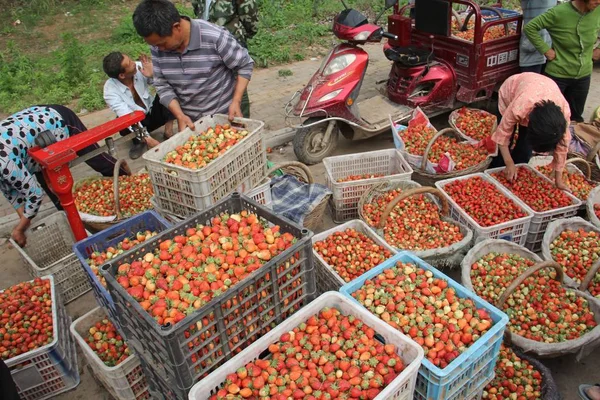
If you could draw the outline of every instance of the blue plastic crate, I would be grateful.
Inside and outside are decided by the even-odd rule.
[[[393,131],[394,129],[393,125],[391,128],[393,133],[393,139],[396,149],[402,149],[403,151],[403,147],[401,143],[397,134],[398,133],[408,129],[408,127],[404,125],[402,125],[396,124],[395,128],[396,132]]]
[[[497,10],[501,12],[503,16],[503,18],[509,18],[518,16],[522,15],[520,12],[513,10],[501,8],[497,8]],[[484,17],[486,21],[494,21],[499,19],[498,15],[494,12],[489,10],[481,10],[481,13],[483,17]]]
[[[131,237],[140,231],[155,231],[159,233],[172,226],[166,220],[154,211],[146,211],[89,237],[73,245],[73,251],[81,263],[86,273],[92,287],[94,295],[97,301],[107,312],[112,322],[117,324],[116,312],[113,300],[107,290],[98,279],[86,261],[92,253],[97,251],[100,252],[112,246],[115,246],[125,239]],[[112,259],[107,262],[112,262],[116,259]],[[130,250],[119,257],[129,253]]]
[[[449,399],[457,400],[462,399],[471,399],[484,382],[489,382],[494,376],[494,370],[503,338],[504,330],[508,322],[508,317],[498,309],[471,292],[455,281],[409,252],[404,251],[399,253],[341,288],[340,292],[358,303],[351,295],[363,285],[366,280],[374,278],[386,269],[392,268],[397,262],[412,263],[433,273],[434,277],[446,280],[449,286],[454,288],[458,297],[471,299],[478,308],[482,308],[487,311],[494,323],[490,329],[470,347],[456,358],[444,369],[438,368],[427,359],[423,360],[417,380],[414,399],[438,400]]]

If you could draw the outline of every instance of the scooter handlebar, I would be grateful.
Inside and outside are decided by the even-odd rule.
[[[398,40],[398,36],[394,34],[387,32],[383,32],[382,35],[384,37],[393,40]]]

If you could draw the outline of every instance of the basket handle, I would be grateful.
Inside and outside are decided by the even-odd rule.
[[[269,169],[266,176],[269,176],[279,169],[283,169],[287,167],[293,167],[298,169],[302,171],[304,175],[304,179],[306,183],[310,184],[314,184],[314,178],[309,168],[305,164],[295,161],[291,161],[287,162],[284,162],[276,165]]]
[[[451,128],[446,128],[439,131],[432,137],[427,146],[425,149],[421,165],[421,169],[425,171],[429,154],[431,148],[437,139],[441,136],[447,133],[451,132],[459,136],[460,138],[460,133],[458,133],[455,129]]]
[[[580,287],[579,288],[580,291],[586,291],[589,285],[595,276],[596,274],[600,269],[600,259],[599,259],[592,266],[581,283]]]
[[[498,309],[502,310],[504,304],[508,298],[516,289],[520,285],[529,277],[541,269],[546,268],[553,268],[557,274],[554,280],[558,280],[559,282],[563,282],[564,273],[561,266],[557,263],[553,261],[544,261],[539,263],[538,263],[529,268],[522,274],[515,279],[504,291],[500,297],[497,304]]]
[[[567,164],[572,163],[570,164],[579,163],[585,166],[585,170],[586,168],[585,175],[586,179],[590,180],[591,178],[591,167],[588,161],[582,158],[578,157],[576,158],[572,158],[566,161]]]
[[[442,207],[442,215],[447,215],[449,210],[448,202],[443,196],[440,190],[430,187],[422,187],[418,188],[414,188],[401,193],[392,200],[388,204],[385,209],[382,213],[380,220],[379,229],[383,229],[388,217],[391,212],[399,202],[405,199],[414,195],[423,194],[427,194],[425,193],[436,195],[440,200]]]
[[[122,159],[118,159],[114,167],[113,176],[113,190],[115,202],[115,209],[116,219],[119,220],[121,219],[120,202],[119,191],[119,174],[120,168],[122,163],[127,160]]]

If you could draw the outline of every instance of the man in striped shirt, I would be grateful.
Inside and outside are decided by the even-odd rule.
[[[181,15],[169,0],[143,0],[137,7],[133,15],[133,22],[137,31],[151,47],[154,76],[154,84],[161,101],[176,117],[180,131],[187,127],[194,129],[193,122],[205,115],[220,113],[228,114],[230,119],[242,117],[241,106],[242,97],[250,80],[254,63],[247,50],[225,29],[202,20],[193,20]]]

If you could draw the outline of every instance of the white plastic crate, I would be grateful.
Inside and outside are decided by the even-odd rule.
[[[330,204],[332,209],[333,220],[338,223],[357,218],[358,214],[358,203],[362,195],[374,185],[389,180],[410,180],[413,171],[410,165],[404,158],[399,150],[393,149],[384,150],[353,154],[324,158],[323,162],[326,172],[326,185],[333,193]],[[338,182],[338,180],[354,175],[377,175],[380,174],[385,175],[381,177],[345,182]]]
[[[413,398],[414,390],[417,376],[424,354],[422,348],[413,341],[367,311],[367,310],[336,292],[327,292],[307,305],[208,376],[193,386],[189,393],[189,400],[208,400],[226,379],[228,374],[234,373],[237,369],[258,358],[272,344],[278,341],[282,334],[290,331],[325,307],[336,308],[346,315],[352,315],[361,320],[368,325],[389,344],[394,344],[399,351],[399,355],[406,365],[405,370],[395,379],[377,396],[374,400],[392,399],[397,400],[408,400]]]
[[[436,187],[440,190],[448,201],[450,208],[450,214],[451,218],[467,226],[475,232],[476,237],[480,237],[488,239],[501,239],[513,242],[520,245],[524,245],[526,240],[533,214],[530,209],[519,199],[495,180],[481,172],[469,175],[439,181],[435,183]],[[469,179],[474,177],[479,177],[492,184],[510,201],[511,201],[525,212],[528,216],[510,221],[487,227],[483,227],[458,205],[454,199],[444,190],[445,186],[455,181]]]
[[[258,203],[272,210],[272,195],[271,191],[270,182],[271,182],[269,178],[264,178],[263,182],[255,188],[248,191],[246,195],[254,200]]]
[[[262,134],[264,122],[240,118],[231,123],[226,115],[216,114],[212,116],[203,117],[195,123],[195,131],[188,129],[181,132],[147,152],[143,155],[153,186],[156,203],[165,211],[179,216],[190,216],[211,206],[229,194],[235,191],[245,192],[261,183],[266,174],[266,149]],[[169,152],[186,143],[189,137],[198,135],[215,125],[231,124],[235,127],[243,128],[249,132],[245,138],[203,168],[195,170],[164,162],[164,158]]]
[[[68,332],[70,321],[52,276],[44,276],[40,279],[50,280],[51,287],[53,330],[53,339],[51,343],[7,360],[5,362],[17,387],[21,400],[42,400],[47,399],[74,388],[79,384],[80,380],[78,369],[76,351],[74,342]]]
[[[338,291],[340,287],[348,283],[341,277],[337,273],[313,248],[313,253],[316,258],[316,266],[317,288],[320,293],[331,291]],[[378,235],[364,222],[360,220],[352,220],[343,224],[313,236],[312,241],[313,245],[317,242],[324,240],[335,232],[342,232],[349,228],[361,232],[371,239],[377,244],[391,252],[392,257],[398,251],[388,244]]]
[[[149,387],[140,365],[138,358],[133,353],[119,364],[113,367],[108,367],[89,346],[85,341],[84,337],[86,337],[90,328],[97,322],[103,319],[108,319],[105,311],[101,308],[97,307],[79,318],[72,323],[69,330],[81,349],[84,357],[91,368],[95,376],[105,387],[116,400],[133,400],[150,399]]]
[[[66,304],[91,290],[87,275],[72,248],[75,240],[65,213],[60,211],[32,224],[26,233],[28,243],[23,249],[10,239],[11,243],[20,254],[28,267],[31,277],[38,277],[53,274],[55,284]]]
[[[174,224],[176,224],[183,221],[184,219],[185,218],[170,213],[165,211],[158,205],[154,196],[150,197],[150,202],[152,206],[152,208],[168,221]]]
[[[523,202],[524,207],[533,214],[525,244],[525,247],[534,252],[538,252],[541,248],[541,244],[547,225],[552,221],[558,219],[567,218],[576,215],[578,210],[581,205],[581,201],[570,193],[565,192],[572,201],[572,205],[552,210],[541,212],[537,212]],[[530,169],[542,179],[552,183],[552,180],[548,178],[534,168],[526,164],[517,164],[516,166]],[[493,178],[492,174],[501,171],[505,168],[503,167],[485,170],[485,173],[497,182],[499,182]]]

